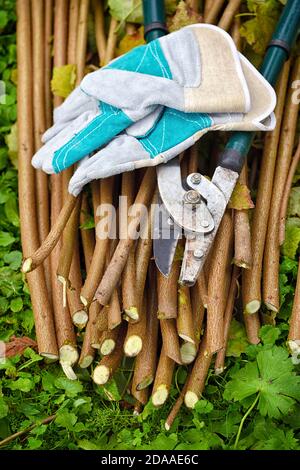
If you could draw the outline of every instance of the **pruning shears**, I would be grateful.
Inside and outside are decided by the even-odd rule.
[[[157,167],[157,176],[159,193],[158,208],[155,215],[154,224],[154,254],[156,265],[163,275],[169,276],[178,241],[184,231],[186,240],[179,282],[184,285],[194,285],[212,245],[228,203],[252,143],[254,136],[254,132],[235,132],[229,140],[224,151],[221,155],[211,181],[198,173],[189,174],[183,183],[182,179],[179,157]],[[300,26],[300,0],[288,0],[267,50],[260,72],[271,85],[275,84],[284,63],[288,58]],[[163,0],[143,0],[146,42],[148,42],[167,33],[165,23],[164,4]]]

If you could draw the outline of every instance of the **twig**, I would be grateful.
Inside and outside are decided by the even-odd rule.
[[[166,277],[158,271],[157,280],[158,302],[158,319],[177,319],[178,309],[177,293],[178,289],[178,280],[180,267],[178,261],[174,261],[172,265],[170,275]]]
[[[160,320],[160,325],[162,337],[163,345],[166,354],[173,360],[178,364],[181,364],[181,357],[179,343],[179,339],[176,327],[176,323],[174,319],[168,319],[166,320]]]
[[[103,2],[100,0],[92,0],[93,9],[95,21],[95,34],[100,66],[101,65],[104,65],[104,61],[106,53],[106,41],[105,28],[104,19]]]
[[[45,23],[44,27],[45,33],[45,55],[44,59],[45,65],[44,69],[45,91],[45,110],[46,128],[50,127],[52,123],[52,99],[51,84],[52,62],[52,49],[53,27],[53,0],[45,0]]]
[[[42,264],[45,259],[47,258],[58,242],[64,228],[76,204],[77,198],[69,194],[68,198],[61,211],[58,215],[55,222],[52,227],[47,237],[39,248],[24,260],[22,267],[22,271],[25,273],[32,271]],[[52,192],[54,191],[53,184],[52,185]]]
[[[118,289],[116,288],[113,293],[111,299],[107,314],[108,330],[112,330],[119,326],[122,320],[121,313],[121,309],[120,305]]]
[[[252,262],[251,235],[249,219],[248,211],[246,208],[241,210],[234,210],[234,254],[233,263],[242,268],[247,269],[251,268]],[[239,184],[247,186],[247,164],[245,164],[240,175],[239,180]]]
[[[226,7],[218,24],[218,26],[226,31],[230,28],[232,22],[239,8],[242,1],[243,0],[229,0],[228,4]]]
[[[126,315],[133,320],[137,321],[139,317],[138,304],[138,299],[136,285],[135,249],[134,244],[130,249],[127,261],[122,276],[122,299],[123,309]],[[121,204],[119,215],[121,220],[120,225],[120,238],[124,240],[127,236],[127,224],[129,215],[129,211],[134,201],[135,193],[134,189],[135,185],[135,172],[127,172],[122,175],[122,190],[121,188],[122,200],[125,201],[127,211]]]
[[[30,432],[37,427],[41,425],[49,424],[51,422],[56,418],[56,414],[54,414],[44,419],[40,422],[32,425],[27,428],[13,434],[0,441],[0,447],[1,447],[8,444],[19,437],[20,437]]]
[[[160,406],[164,404],[168,398],[172,383],[173,374],[175,366],[175,362],[170,358],[166,354],[164,348],[162,347],[158,364],[156,372],[155,379],[152,392],[152,402],[154,406]]]
[[[58,283],[56,275],[60,254],[60,246],[59,237],[57,237],[57,241],[51,253],[51,274],[52,294],[57,342],[59,349],[59,357],[60,363],[64,372],[69,379],[74,380],[77,378],[72,367],[78,360],[78,354],[76,344],[76,337],[68,307],[63,306],[61,300],[63,296],[63,286]],[[67,33],[68,11],[68,2],[64,0],[56,0],[55,5],[54,30],[54,66],[61,66],[65,64],[67,60],[67,46],[68,38]],[[63,192],[61,175],[51,175],[51,222],[52,228],[50,233],[44,243],[45,247],[51,233],[56,226],[64,210],[61,210]],[[73,207],[73,202],[77,200],[72,196],[67,196],[65,207]],[[54,106],[58,105],[62,102],[58,97],[54,97]]]
[[[204,338],[200,345],[198,355],[187,381],[186,391],[184,396],[184,400],[185,404],[188,408],[194,408],[197,402],[200,398],[204,389],[207,376],[208,372],[212,359],[212,354],[207,354],[206,338]]]
[[[277,88],[277,105],[275,110],[275,114],[277,123],[275,130],[266,134],[260,172],[255,208],[253,212],[251,240],[252,264],[251,269],[247,270],[243,275],[243,303],[245,312],[250,313],[254,313],[259,310],[261,302],[261,283],[263,258],[271,201],[277,151],[286,93],[290,67],[290,61],[285,63]]]
[[[92,259],[95,246],[95,240],[93,230],[89,229],[82,228],[80,229],[85,265],[85,269],[87,273],[90,268]],[[87,194],[83,193],[82,199],[82,203],[80,215],[80,225],[84,226],[89,219],[89,209],[88,205]]]
[[[266,306],[271,311],[278,312],[280,303],[279,298],[279,259],[280,255],[279,236],[279,223],[281,202],[293,152],[295,135],[297,126],[299,108],[299,104],[293,97],[294,90],[291,86],[288,92],[282,125],[275,171],[271,205],[268,222],[268,237],[267,235],[264,254],[263,279],[263,299]],[[291,76],[291,84],[300,77],[300,58],[298,57],[294,64]]]
[[[86,55],[87,42],[88,28],[88,17],[90,1],[88,0],[81,0],[80,4],[79,13],[78,27],[77,34],[77,55],[76,59],[77,69],[77,84],[78,86],[84,75]]]
[[[211,4],[209,9],[206,14],[206,17],[204,17],[204,22],[206,23],[213,24],[215,23],[222,8],[224,3],[224,0],[214,0]]]
[[[26,121],[21,119],[18,126],[19,158],[19,204],[22,242],[23,252],[25,257],[36,250],[39,244],[36,211],[36,204],[34,186],[34,172],[31,162],[33,152],[32,91],[31,39],[30,6],[30,0],[17,0],[17,7],[18,20],[17,27],[17,46],[18,68],[19,72],[22,77],[18,86],[18,116],[26,116]],[[35,323],[37,341],[39,353],[44,356],[53,359],[57,359],[58,355],[52,309],[49,302],[43,269],[39,268],[36,272],[27,275],[27,280],[30,290]]]
[[[38,0],[32,0],[32,10],[34,13],[32,16],[32,32],[34,40],[32,41],[33,53],[33,73],[34,77],[33,84],[33,106],[34,130],[35,152],[41,147],[41,135],[46,131],[45,110],[45,98],[44,93],[45,89],[44,76],[45,61],[44,52],[45,47],[44,24],[44,4]],[[48,234],[50,229],[49,199],[48,184],[48,175],[39,169],[35,174],[36,178],[36,189],[37,213],[39,236],[40,244],[44,241]],[[50,261],[46,259],[44,267],[45,275],[48,292],[50,294],[51,285],[50,276]]]
[[[155,286],[156,282],[155,275],[155,270],[153,266],[149,273],[148,297],[147,302],[147,325],[146,323],[147,333],[144,338],[142,350],[136,359],[132,387],[140,390],[149,386],[154,381],[157,362],[158,325],[157,312],[157,294]]]
[[[223,319],[226,303],[227,291],[227,280],[232,254],[233,224],[231,211],[227,211],[224,215],[218,231],[214,245],[214,255],[211,260],[209,281],[208,282],[208,295],[207,318],[207,354],[213,354],[222,348],[224,339],[223,323]]]
[[[112,17],[110,23],[109,31],[108,35],[107,44],[106,50],[104,58],[104,64],[102,65],[105,65],[111,61],[114,58],[118,35],[117,33],[118,21]]]
[[[124,322],[120,328],[116,346],[113,352],[109,355],[103,357],[99,363],[95,368],[93,372],[92,378],[95,383],[99,385],[103,385],[108,382],[108,381],[113,375],[119,366],[121,362],[123,354],[123,344],[126,333],[126,322]]]
[[[120,240],[111,261],[104,274],[101,282],[96,292],[96,297],[99,303],[103,305],[107,304],[119,280],[127,260],[130,249],[133,243],[136,230],[139,225],[143,214],[139,213],[135,218],[129,220],[129,228],[128,239],[124,240]],[[137,208],[146,207],[151,200],[153,194],[156,181],[156,175],[153,168],[148,168],[145,173],[138,193],[135,200],[135,207]]]
[[[96,243],[91,265],[88,271],[86,279],[81,292],[81,299],[84,305],[89,305],[92,301],[104,271],[106,255],[109,244],[109,237],[112,220],[112,214],[109,208],[112,204],[113,184],[113,178],[102,179],[100,183],[100,195],[99,208],[107,206],[107,209],[101,218],[100,214],[95,213],[96,237]],[[102,227],[106,232],[100,232],[100,225],[103,219],[107,220],[106,226]],[[96,210],[94,206],[94,212]]]
[[[134,357],[138,355],[141,351],[143,347],[144,342],[146,338],[147,334],[146,327],[147,329],[147,315],[146,294],[144,297],[140,310],[139,320],[134,323],[128,323],[127,334],[124,343],[124,352],[126,356],[130,357]]]
[[[116,346],[118,336],[120,327],[118,327],[110,331],[109,329],[103,332],[102,332],[99,343],[92,343],[92,347],[99,349],[101,355],[104,356],[111,354],[114,350]]]
[[[193,317],[191,303],[190,295],[190,291],[189,287],[181,286],[178,291],[178,314],[176,324],[177,322],[177,330],[179,337],[185,342],[180,346],[181,360],[183,364],[188,364],[192,362],[196,356],[197,352]]]
[[[97,325],[98,317],[100,313],[101,307],[97,302],[93,302],[89,309],[89,319],[86,328],[83,343],[79,360],[79,366],[82,368],[86,368],[90,366],[94,358],[95,354],[95,350],[92,346],[92,344],[99,340],[99,331]]]
[[[238,287],[238,278],[240,274],[240,269],[235,265],[232,270],[231,282],[230,285],[224,317],[224,345],[222,349],[217,353],[215,364],[215,372],[217,375],[222,373],[225,368],[225,360],[226,350],[229,334],[230,325],[231,323],[235,300]]]
[[[186,389],[187,391],[187,382],[186,382],[183,388],[180,393],[180,394],[175,403],[165,422],[165,428],[168,432],[169,431],[175,420],[179,412],[184,400]]]

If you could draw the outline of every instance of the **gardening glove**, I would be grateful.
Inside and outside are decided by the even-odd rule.
[[[147,121],[148,128],[144,132],[150,132],[160,115],[159,106],[166,106],[183,112],[194,113],[247,113],[251,106],[249,92],[236,48],[230,36],[220,28],[210,25],[200,24],[186,27],[143,46],[138,47],[113,61],[107,66],[86,76],[78,87],[54,113],[54,126],[43,135],[44,145],[33,158],[32,163],[35,168],[42,169],[48,173],[57,173],[97,150],[131,125],[148,116],[153,116]]]
[[[142,133],[142,121],[128,128],[126,132],[116,138],[104,148],[89,158],[83,160],[75,172],[69,183],[69,192],[75,196],[79,194],[85,184],[95,179],[104,178],[120,173],[143,167],[165,163],[191,146],[209,130],[216,130],[229,131],[233,130],[254,131],[268,131],[275,128],[275,118],[273,112],[276,102],[276,96],[272,87],[243,56],[240,56],[243,72],[248,84],[252,106],[248,113],[185,113],[169,108],[165,108],[151,131],[145,134]]]

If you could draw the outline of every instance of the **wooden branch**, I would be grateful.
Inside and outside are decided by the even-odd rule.
[[[238,288],[238,278],[240,274],[240,269],[235,265],[232,270],[231,282],[227,299],[226,307],[224,315],[224,345],[222,349],[218,351],[215,362],[215,373],[218,375],[222,373],[225,369],[225,359],[226,351],[229,335],[229,331],[233,313],[234,305]]]
[[[98,53],[100,66],[104,65],[104,62],[106,54],[106,46],[107,48],[106,39],[105,28],[104,17],[103,4],[102,0],[92,0],[93,10],[95,21],[95,34]]]
[[[280,255],[279,236],[279,228],[280,208],[293,151],[298,119],[299,105],[293,98],[294,89],[290,86],[287,96],[283,119],[276,163],[276,168],[274,178],[272,197],[268,222],[268,237],[267,235],[264,254],[263,277],[263,299],[266,306],[271,311],[278,312],[280,304],[279,295],[279,259]],[[300,59],[298,56],[293,67],[291,77],[291,84],[300,77]]]
[[[19,160],[19,204],[22,244],[23,252],[25,257],[36,250],[39,244],[36,211],[34,172],[31,162],[33,151],[32,93],[32,82],[31,41],[31,10],[29,0],[17,0],[17,54],[19,75],[23,77],[18,86],[18,116],[26,116],[26,120],[20,118],[18,126]],[[27,280],[30,291],[39,353],[51,359],[57,359],[58,355],[52,309],[49,301],[43,268],[39,269],[33,273],[27,275]]]
[[[140,222],[142,214],[140,214],[134,218],[129,220],[129,228],[128,239],[120,240],[111,261],[104,274],[96,293],[96,297],[99,303],[103,305],[107,304],[119,280],[127,260],[130,249],[134,242],[134,237]],[[152,198],[156,182],[156,174],[154,168],[148,168],[146,171],[140,186],[140,188],[135,200],[135,207],[147,207]]]
[[[252,262],[251,235],[248,210],[246,209],[240,210],[234,210],[234,254],[233,263],[240,267],[246,269],[250,269]],[[245,163],[239,178],[239,184],[247,186],[247,163]]]
[[[229,0],[227,5],[224,11],[218,24],[218,26],[226,31],[228,31],[234,19],[234,17],[237,13],[242,2],[242,0]]]
[[[243,274],[243,303],[245,312],[250,313],[254,313],[259,310],[261,303],[261,287],[262,269],[264,250],[270,209],[272,198],[272,192],[278,144],[288,81],[290,66],[290,61],[285,63],[277,88],[277,104],[275,113],[277,124],[274,130],[266,134],[261,165],[255,209],[253,211],[251,241],[252,263],[252,267]]]
[[[226,304],[227,288],[226,283],[230,267],[232,254],[233,228],[233,224],[231,211],[227,210],[224,215],[217,233],[214,245],[214,255],[211,259],[210,270],[210,275],[208,283],[208,295],[207,318],[207,354],[210,355],[220,350],[223,346],[224,337],[223,318]]]

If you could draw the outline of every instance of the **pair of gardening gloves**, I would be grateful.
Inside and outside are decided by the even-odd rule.
[[[79,163],[69,184],[69,192],[76,197],[87,182],[143,167],[156,165],[166,162],[194,144],[207,131],[223,130],[268,131],[275,127],[274,109],[276,102],[275,91],[253,66],[237,50],[230,36],[220,28],[210,25],[199,24],[186,27],[176,32],[139,47],[116,59],[107,66],[84,77],[81,83],[54,112],[54,124],[42,137],[44,145],[32,158],[33,166],[48,173],[58,173],[74,164]]]

